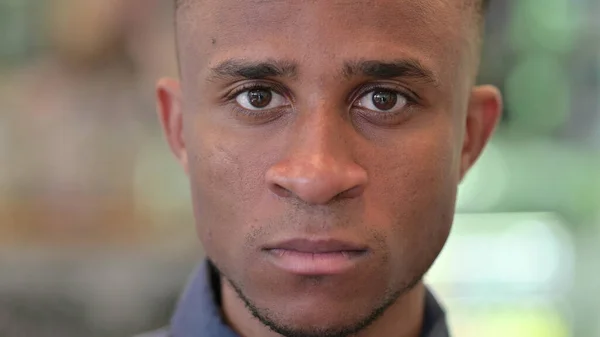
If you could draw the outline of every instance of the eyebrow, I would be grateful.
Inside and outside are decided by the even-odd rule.
[[[393,61],[369,60],[349,61],[345,62],[341,72],[344,77],[348,78],[360,76],[373,78],[375,79],[410,78],[433,84],[435,86],[439,86],[439,81],[432,71],[423,66],[418,60],[412,59],[402,59]],[[208,77],[209,81],[221,79],[241,78],[250,79],[263,79],[271,77],[284,77],[293,78],[298,75],[298,66],[296,62],[285,60],[250,61],[242,59],[228,59],[211,68]]]
[[[404,59],[389,62],[374,60],[362,60],[350,62],[346,62],[343,69],[343,75],[348,78],[358,76],[370,77],[377,79],[388,79],[401,77],[419,80],[438,86],[439,81],[432,71],[423,66],[418,60],[412,59]]]
[[[269,60],[262,62],[254,62],[241,59],[229,59],[210,69],[209,76],[209,80],[229,78],[263,79],[270,77],[287,77],[292,78],[297,75],[297,64],[291,61],[281,60]]]

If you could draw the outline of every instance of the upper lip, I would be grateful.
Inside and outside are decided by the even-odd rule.
[[[327,253],[334,252],[357,251],[366,251],[367,247],[366,246],[346,241],[343,241],[335,239],[303,239],[299,238],[280,242],[271,245],[265,246],[264,250],[271,250],[275,249],[288,250],[309,253]]]

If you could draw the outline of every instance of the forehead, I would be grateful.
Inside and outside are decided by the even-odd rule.
[[[240,0],[188,0],[187,4],[178,10],[178,35],[182,68],[197,75],[209,66],[231,58],[259,60],[264,59],[279,59],[296,60],[300,65],[305,64],[330,66],[334,63],[350,59],[389,59],[412,58],[425,65],[440,77],[444,75],[450,76],[449,69],[459,70],[462,61],[470,49],[475,23],[472,12],[466,9],[465,0]]]

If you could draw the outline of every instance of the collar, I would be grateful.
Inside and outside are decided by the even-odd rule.
[[[220,310],[220,281],[216,271],[209,261],[205,261],[200,266],[190,281],[179,302],[171,323],[171,337],[240,337],[223,321]],[[450,337],[446,323],[445,314],[431,292],[427,289],[423,326],[422,337]]]

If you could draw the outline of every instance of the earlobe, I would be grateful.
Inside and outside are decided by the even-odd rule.
[[[164,134],[171,150],[178,160],[187,174],[188,172],[188,157],[183,135],[183,127],[182,94],[178,80],[165,78],[158,81],[156,88],[157,102],[157,110],[159,119],[161,123]]]
[[[463,144],[461,157],[460,178],[462,180],[468,171],[477,160],[491,137],[500,119],[503,107],[501,93],[495,86],[477,86],[472,90],[466,118],[465,133]]]

